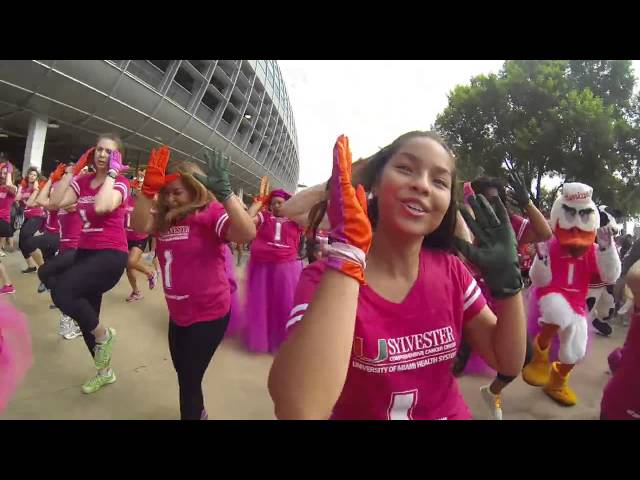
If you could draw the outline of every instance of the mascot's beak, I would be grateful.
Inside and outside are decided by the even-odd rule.
[[[587,232],[574,227],[570,229],[563,229],[558,226],[555,233],[559,242],[563,247],[584,248],[588,247],[594,243],[596,239],[596,231]]]

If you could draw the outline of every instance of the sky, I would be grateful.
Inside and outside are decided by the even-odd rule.
[[[469,60],[371,61],[279,60],[279,64],[287,89],[294,116],[299,144],[300,170],[299,183],[309,186],[328,180],[331,172],[333,144],[340,134],[346,134],[349,138],[354,161],[358,158],[371,155],[403,133],[413,130],[429,130],[438,115],[447,105],[447,95],[457,84],[468,84],[472,76],[499,72],[504,60]],[[640,61],[632,61],[637,76],[640,71]]]

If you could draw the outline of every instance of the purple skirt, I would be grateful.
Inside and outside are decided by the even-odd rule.
[[[245,327],[242,334],[245,345],[251,352],[274,353],[285,339],[285,328],[293,304],[294,296],[303,267],[302,261],[298,260],[275,263],[258,261],[251,258],[248,265],[247,286],[245,293],[247,299],[244,310],[246,317]]]
[[[226,338],[232,337],[240,334],[243,328],[243,315],[241,309],[241,303],[238,297],[239,293],[235,276],[234,263],[234,257],[231,250],[228,246],[225,250],[225,268],[230,287],[231,298],[230,305],[230,312],[231,310],[230,320],[225,335]]]
[[[31,338],[25,316],[4,300],[0,300],[0,412],[3,411],[11,397],[31,366],[33,361],[32,354]]]

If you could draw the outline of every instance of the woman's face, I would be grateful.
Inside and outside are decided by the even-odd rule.
[[[378,202],[378,225],[397,235],[422,237],[435,231],[441,223],[450,204],[454,165],[449,153],[437,141],[424,137],[419,137],[410,140],[387,162],[373,190]]]
[[[7,175],[8,170],[6,167],[2,167],[4,168],[0,169],[0,182],[1,180],[3,184],[7,177]]]
[[[38,174],[37,172],[32,170],[28,174],[28,182],[30,183],[34,183],[38,178]]]
[[[102,138],[98,141],[95,149],[94,160],[97,171],[103,171],[108,169],[109,163],[109,157],[112,151],[118,150],[117,143],[110,139]]]
[[[193,197],[189,191],[184,185],[181,178],[178,178],[164,187],[164,194],[166,197],[167,204],[171,210],[172,209],[187,205],[193,202]]]
[[[281,216],[280,211],[285,202],[284,198],[278,197],[273,197],[271,201],[270,206],[272,212],[274,216],[279,217]]]

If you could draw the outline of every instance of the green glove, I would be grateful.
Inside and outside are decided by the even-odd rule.
[[[205,158],[207,162],[206,176],[195,173],[194,177],[204,185],[208,190],[212,192],[218,201],[223,202],[227,200],[233,193],[230,183],[228,166],[230,161],[229,157],[214,149],[213,154],[209,152],[205,152]]]
[[[520,176],[519,176],[514,172],[509,172],[509,178],[510,182],[509,183],[512,191],[508,192],[508,198],[514,205],[522,210],[526,208],[530,201],[530,197],[529,193],[524,184]]]
[[[516,238],[509,219],[507,211],[499,197],[493,197],[491,201],[493,208],[482,194],[469,197],[469,203],[475,215],[475,219],[464,209],[460,209],[461,214],[475,237],[477,245],[473,245],[454,236],[454,243],[460,252],[480,270],[494,298],[506,298],[516,294],[523,288],[523,284],[518,259]]]

